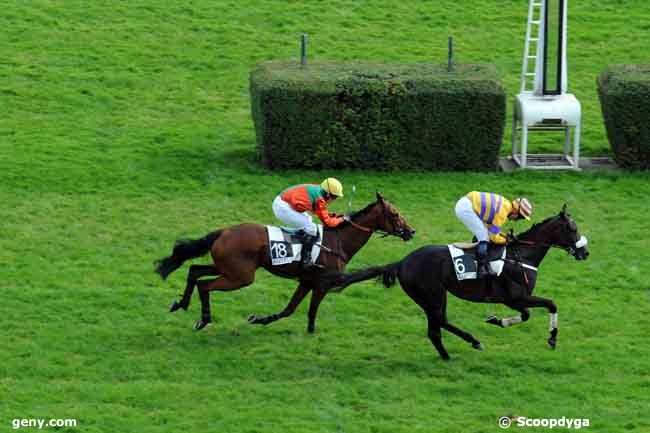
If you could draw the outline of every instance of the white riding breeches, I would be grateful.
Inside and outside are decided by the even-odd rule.
[[[315,236],[317,235],[317,226],[313,222],[311,216],[305,212],[300,212],[296,211],[278,195],[274,200],[272,206],[273,211],[276,217],[285,224],[296,229],[301,229],[310,235]]]
[[[489,234],[487,228],[482,220],[477,215],[473,208],[472,203],[468,197],[465,196],[458,200],[455,209],[456,215],[465,226],[475,235],[479,242],[482,241],[489,241]]]

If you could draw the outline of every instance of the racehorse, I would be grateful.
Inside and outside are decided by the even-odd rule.
[[[446,315],[447,291],[464,300],[486,303],[501,303],[519,312],[521,316],[499,319],[492,315],[486,322],[502,327],[506,327],[527,321],[530,315],[527,308],[544,307],[550,312],[550,336],[547,343],[555,349],[557,337],[557,308],[554,301],[532,295],[536,283],[537,269],[551,247],[556,247],[565,250],[577,260],[585,260],[588,256],[587,239],[579,234],[577,227],[564,205],[560,213],[535,225],[527,231],[515,237],[511,235],[506,251],[502,273],[498,276],[485,279],[470,279],[459,281],[456,275],[456,269],[447,246],[426,246],[414,251],[398,262],[378,267],[372,267],[347,274],[333,273],[324,274],[321,283],[328,291],[341,291],[350,284],[376,277],[381,278],[385,287],[390,287],[398,278],[404,291],[424,310],[428,320],[428,336],[442,358],[446,360],[450,358],[442,343],[440,327],[472,344],[473,348],[483,350],[481,343],[470,334],[449,323]]]
[[[187,311],[195,285],[198,289],[202,309],[201,316],[193,328],[198,331],[211,322],[210,302],[209,297],[212,290],[229,291],[240,289],[253,283],[256,270],[261,267],[275,275],[286,278],[297,278],[299,283],[289,303],[281,312],[262,317],[251,315],[248,319],[251,324],[267,324],[291,315],[311,289],[312,293],[308,314],[308,332],[313,333],[318,308],[326,292],[320,285],[320,276],[323,271],[343,271],[347,263],[367,242],[374,232],[383,232],[385,236],[394,235],[406,241],[411,239],[415,233],[393,205],[377,192],[376,201],[352,215],[344,222],[335,228],[325,228],[320,254],[315,268],[303,269],[297,262],[273,266],[270,259],[268,234],[264,225],[246,223],[214,231],[197,240],[182,239],[177,241],[171,255],[155,262],[155,271],[164,279],[187,260],[202,256],[210,250],[213,262],[209,265],[191,265],[188,272],[186,286],[180,302],[174,301],[169,309],[172,313],[181,308]],[[198,279],[207,276],[218,276],[218,278],[203,280]]]

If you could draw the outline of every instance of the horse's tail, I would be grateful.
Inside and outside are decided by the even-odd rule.
[[[218,230],[208,234],[202,238],[194,240],[190,239],[181,239],[177,240],[173,249],[172,255],[158,260],[154,262],[156,272],[164,279],[183,264],[187,260],[201,256],[208,252],[211,248],[216,239],[220,236],[223,230]]]
[[[376,278],[382,282],[385,287],[391,287],[395,282],[399,274],[402,261],[378,267],[371,267],[345,274],[335,272],[327,273],[321,277],[321,286],[327,291],[340,292],[346,287],[354,283]]]

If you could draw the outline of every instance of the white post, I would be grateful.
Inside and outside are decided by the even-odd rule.
[[[561,78],[562,82],[561,89],[561,93],[563,94],[567,93],[568,85],[568,75],[567,71],[568,67],[567,60],[567,19],[568,1],[570,0],[565,0],[563,4],[564,6],[562,13],[562,42],[563,40],[562,49],[562,60],[561,68],[562,66]]]
[[[534,90],[533,93],[538,96],[543,95],[544,60],[545,42],[546,24],[545,15],[546,17],[547,0],[540,0],[542,3],[539,21],[540,19],[535,64]],[[531,4],[535,1],[531,0]]]
[[[570,142],[571,138],[570,127],[569,125],[565,125],[564,128],[564,154],[565,158],[568,158],[570,153]]]
[[[522,119],[522,130],[521,153],[521,168],[526,168],[527,162],[527,146],[528,126],[526,123],[526,119]]]
[[[575,127],[573,144],[574,148],[574,168],[577,169],[579,168],[580,146],[580,137],[581,123],[581,119],[579,119],[576,126]]]
[[[517,113],[516,115],[517,107],[517,99],[515,98],[514,102],[513,115],[512,124],[513,122],[512,131],[512,151],[513,159],[517,154],[517,142],[518,138],[517,129]]]

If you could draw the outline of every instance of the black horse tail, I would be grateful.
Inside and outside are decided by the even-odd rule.
[[[220,236],[223,230],[218,230],[208,234],[201,238],[196,240],[188,239],[181,239],[177,240],[173,249],[172,255],[158,260],[154,262],[156,272],[164,279],[183,264],[187,260],[201,256],[208,252],[211,248],[216,239]]]
[[[378,267],[371,267],[357,271],[343,274],[334,272],[325,274],[321,278],[321,285],[326,291],[339,292],[351,284],[375,278],[382,281],[383,285],[388,288],[394,285],[400,271],[402,261]]]

